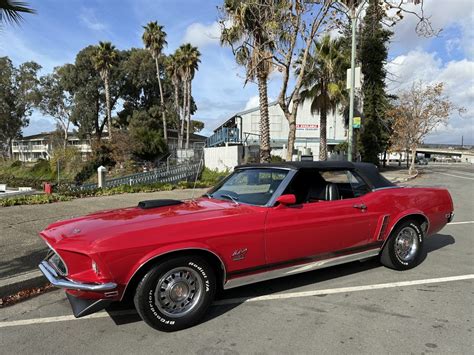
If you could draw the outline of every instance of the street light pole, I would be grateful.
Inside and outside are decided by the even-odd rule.
[[[349,119],[348,150],[348,161],[350,162],[352,161],[353,147],[353,129],[354,107],[354,101],[355,79],[355,68],[356,46],[356,31],[357,23],[356,10],[354,5],[351,10],[351,23],[352,31],[351,54],[351,72],[350,95]]]
[[[356,45],[356,35],[357,21],[360,14],[367,0],[361,1],[357,7],[356,5],[356,1],[354,0],[350,2],[350,8],[345,4],[340,1],[336,2],[350,15],[352,33],[351,50],[351,61],[350,94],[349,111],[348,144],[348,161],[352,161],[353,149],[353,130],[354,108],[355,73]]]

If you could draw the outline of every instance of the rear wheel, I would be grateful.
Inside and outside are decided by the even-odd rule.
[[[423,244],[423,232],[419,223],[413,220],[406,220],[395,227],[395,228],[389,237],[381,254],[380,260],[382,264],[390,268],[398,270],[405,270],[410,269],[418,265],[421,259]]]
[[[134,303],[138,313],[146,323],[156,329],[163,331],[173,331],[186,328],[196,324],[202,319],[214,298],[216,287],[216,281],[214,271],[204,259],[198,257],[188,256],[168,260],[161,263],[150,270],[139,283],[134,298]]]

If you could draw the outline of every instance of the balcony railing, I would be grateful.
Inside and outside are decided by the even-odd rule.
[[[212,136],[208,137],[206,142],[208,147],[211,147],[221,145],[227,143],[241,143],[240,139],[239,130],[238,128],[228,128],[224,127],[216,131]]]

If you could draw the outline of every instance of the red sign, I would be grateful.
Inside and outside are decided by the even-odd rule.
[[[296,124],[296,129],[299,130],[315,130],[319,129],[319,125],[317,124]]]

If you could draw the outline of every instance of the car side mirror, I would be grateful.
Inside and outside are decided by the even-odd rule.
[[[288,205],[292,205],[296,204],[296,196],[293,194],[287,194],[279,196],[276,201],[277,202],[281,205],[287,206]]]

